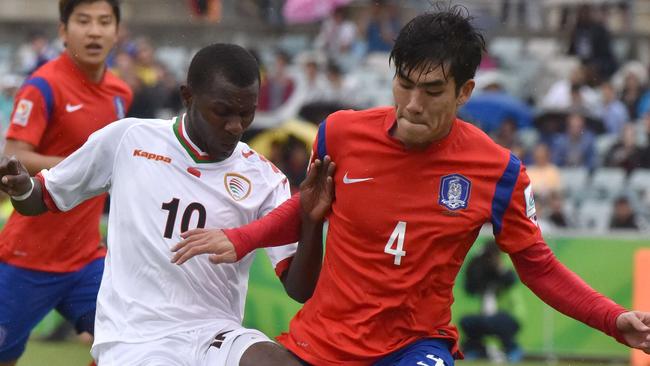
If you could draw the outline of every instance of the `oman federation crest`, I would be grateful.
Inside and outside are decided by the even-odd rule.
[[[243,200],[249,196],[251,192],[252,187],[251,183],[249,179],[239,174],[235,173],[227,173],[224,177],[224,181],[225,189],[229,194],[235,201],[239,201]]]
[[[439,196],[439,204],[444,206],[452,211],[467,208],[471,187],[471,182],[465,177],[459,174],[452,174],[442,177],[440,185]]]

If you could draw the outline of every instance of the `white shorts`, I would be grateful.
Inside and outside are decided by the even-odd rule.
[[[252,345],[259,342],[272,342],[269,338],[258,330],[232,326],[215,332],[214,329],[205,329],[183,332],[171,335],[164,338],[142,343],[134,343],[114,342],[97,345],[92,350],[92,354],[96,361],[98,366],[227,366],[238,365],[243,354]]]

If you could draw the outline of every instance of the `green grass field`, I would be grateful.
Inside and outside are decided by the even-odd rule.
[[[25,354],[18,364],[18,366],[87,366],[91,360],[89,353],[89,346],[84,344],[73,342],[58,342],[54,343],[50,342],[30,341]],[[516,365],[525,366],[540,366],[544,365],[563,366],[589,366],[604,365],[613,366],[618,364],[609,363],[590,363],[576,362],[566,363],[560,362],[556,363],[540,362],[524,362]],[[496,365],[488,362],[478,362],[460,361],[456,363],[460,366],[479,366]]]

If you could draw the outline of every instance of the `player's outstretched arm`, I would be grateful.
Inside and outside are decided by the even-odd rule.
[[[642,350],[646,353],[650,353],[650,313],[627,310],[588,286],[585,282],[558,261],[545,243],[539,242],[527,248],[510,256],[521,279],[538,297],[551,306],[564,314],[582,322],[611,336],[621,343]]]
[[[32,145],[26,142],[17,140],[8,139],[5,146],[4,154],[8,156],[16,156],[31,175],[35,175],[42,170],[52,168],[64,159],[64,157],[43,155],[36,152],[36,148]]]
[[[322,219],[329,209],[333,195],[330,180],[330,189],[328,198],[320,197],[317,191],[313,190],[318,169],[313,171],[314,177],[310,180],[307,176],[305,187],[311,191],[304,201],[300,194],[296,194],[262,218],[239,228],[231,229],[194,229],[181,234],[183,240],[170,249],[175,253],[171,259],[172,263],[182,264],[194,256],[202,254],[209,254],[209,259],[214,263],[230,263],[239,260],[252,251],[258,248],[280,246],[292,243],[300,240],[301,232],[301,205],[311,217]],[[327,166],[325,173],[329,170],[333,173],[334,166],[327,156]],[[314,164],[321,166],[320,160],[316,160]],[[327,188],[321,184],[320,188]]]
[[[42,197],[42,188],[39,180],[31,178],[26,168],[14,157],[8,158],[3,156],[0,160],[0,189],[11,197],[12,204],[17,211],[24,215],[31,216],[38,215],[47,211],[47,208]]]
[[[650,312],[631,311],[619,315],[616,321],[616,327],[628,345],[631,347],[643,350],[645,353],[650,354]]]
[[[283,284],[288,295],[298,302],[304,303],[311,297],[316,286],[320,273],[322,263],[323,251],[322,235],[323,221],[330,209],[334,197],[333,178],[335,167],[329,156],[325,156],[324,161],[315,160],[310,166],[307,177],[300,187],[301,203],[301,233],[300,242],[291,264],[282,279]]]
[[[233,244],[223,232],[221,229],[204,229],[200,228],[190,230],[181,234],[183,240],[170,249],[175,253],[172,257],[171,262],[180,265],[196,255],[209,254],[208,258],[213,264],[226,263],[232,263],[238,261],[237,253]]]

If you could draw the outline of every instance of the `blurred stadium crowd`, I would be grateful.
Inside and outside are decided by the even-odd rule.
[[[644,40],[631,17],[634,9],[642,13],[647,1],[496,0],[459,2],[467,6],[488,34],[488,49],[476,78],[477,88],[459,117],[482,127],[496,142],[514,151],[527,165],[536,193],[539,220],[544,231],[571,229],[603,233],[612,229],[649,230],[650,215],[650,109],[649,58],[635,46]],[[333,111],[346,108],[358,109],[392,104],[391,87],[393,73],[388,62],[388,52],[399,29],[413,13],[428,9],[427,1],[354,0],[304,1],[281,0],[237,1],[187,1],[185,17],[217,26],[231,11],[248,22],[260,22],[279,35],[276,43],[247,45],[261,63],[263,78],[257,117],[245,140],[283,170],[295,187],[303,178],[317,124]],[[128,19],[121,29],[118,45],[109,58],[109,65],[135,92],[129,117],[170,117],[182,111],[178,88],[180,80],[197,45],[192,43],[190,34],[187,44],[172,44],[130,31]],[[6,129],[15,94],[28,74],[63,50],[54,34],[33,30],[23,44],[3,46],[0,55],[0,124]]]

